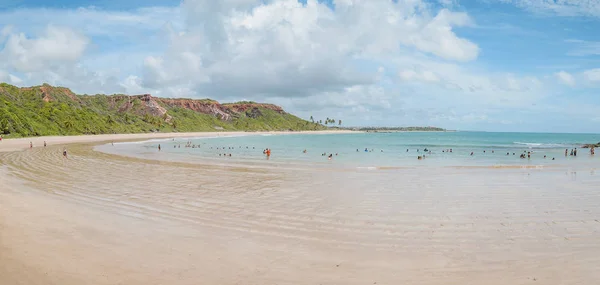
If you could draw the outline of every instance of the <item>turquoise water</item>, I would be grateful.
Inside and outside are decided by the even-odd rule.
[[[504,165],[545,165],[571,163],[594,163],[600,160],[590,154],[589,149],[579,149],[582,144],[600,142],[600,134],[568,134],[522,133],[462,132],[405,132],[398,133],[309,134],[269,135],[249,135],[225,137],[156,140],[139,143],[130,143],[116,144],[112,148],[105,146],[103,151],[134,154],[178,161],[207,160],[259,163],[304,163],[320,165],[340,165],[362,167],[396,167],[422,165],[461,166]],[[565,156],[564,152],[578,147],[578,157]],[[266,148],[270,148],[273,152],[268,162],[262,152]],[[531,159],[520,159],[519,154],[531,151]],[[200,148],[186,148],[185,144],[189,141]],[[417,156],[424,154],[426,159],[418,161]],[[162,151],[158,154],[157,147],[161,143]],[[334,154],[331,160],[326,157],[330,154]]]

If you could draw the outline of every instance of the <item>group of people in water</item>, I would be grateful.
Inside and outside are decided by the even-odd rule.
[[[430,155],[434,152],[427,148],[421,149],[416,149],[417,154],[417,159],[420,160],[426,159],[426,155]],[[228,146],[230,147],[216,147],[219,151],[218,154],[221,157],[232,157],[232,153],[228,152],[224,153],[220,152],[220,150],[234,150],[237,148]],[[534,151],[530,150],[524,150],[518,157],[522,159],[531,159]],[[569,149],[565,149],[565,156],[577,156],[577,147],[569,151]],[[325,152],[320,155],[323,157],[327,157],[328,160],[332,160],[334,156],[338,157],[339,153],[329,153]],[[193,144],[192,141],[187,141],[185,145],[186,148],[201,148],[201,144]],[[268,159],[270,158],[272,150],[266,147],[263,151],[263,155]],[[451,148],[441,150],[442,153],[453,153],[453,149]],[[363,152],[369,153],[374,152],[374,149],[365,148]],[[486,152],[495,153],[495,150],[481,150],[485,154]],[[595,148],[590,148],[590,154],[594,156]],[[181,148],[181,144],[175,144],[173,148]],[[474,156],[476,152],[471,151],[469,156]],[[305,154],[309,152],[305,148],[302,152]],[[511,152],[507,152],[506,156],[511,155]],[[161,146],[159,143],[158,149],[160,152]],[[250,147],[246,145],[245,149],[250,149]],[[411,149],[406,149],[407,154]],[[360,152],[360,149],[356,149],[356,152]],[[385,152],[382,148],[379,152]],[[516,155],[516,153],[512,151],[512,155]],[[547,159],[546,154],[542,158]],[[215,147],[211,147],[209,149],[215,149]],[[551,160],[556,160],[553,156]],[[244,147],[240,146],[238,147],[241,149]],[[65,158],[66,156],[66,148],[65,150]],[[251,148],[255,150],[255,147]]]

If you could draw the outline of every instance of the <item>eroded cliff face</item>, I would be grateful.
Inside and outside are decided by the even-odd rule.
[[[230,103],[228,104],[224,104],[225,108],[237,113],[240,113],[260,107],[261,108],[270,109],[277,112],[281,114],[285,113],[283,109],[279,106],[271,104],[251,103]]]
[[[159,98],[151,97],[156,101],[170,107],[177,107],[191,110],[197,112],[214,116],[226,121],[230,121],[232,118],[232,114],[225,109],[224,109],[222,105],[216,101],[210,100],[179,99]]]
[[[72,100],[75,101],[79,101],[79,98],[70,89],[62,87],[53,87],[49,85],[45,84],[40,87],[41,93],[42,91],[43,100],[47,102],[53,100],[51,93],[52,94],[57,94],[64,95],[68,97]]]
[[[109,104],[111,108],[116,109],[120,112],[133,112],[147,114],[163,118],[168,122],[172,119],[167,109],[176,107],[191,110],[196,112],[213,116],[225,121],[229,121],[243,113],[247,116],[254,118],[260,117],[262,113],[260,109],[269,109],[281,114],[285,114],[285,112],[281,107],[271,104],[265,104],[250,102],[246,102],[222,104],[216,101],[208,99],[203,99],[199,100],[193,99],[179,99],[154,97],[149,94],[143,94],[139,95],[115,95],[109,96]],[[50,86],[44,83],[44,85],[35,87],[21,88],[22,90],[35,88],[39,89],[43,100],[47,102],[54,101],[56,96],[65,96],[76,102],[82,102],[81,98],[67,88]],[[133,106],[137,99],[140,101],[142,106]]]

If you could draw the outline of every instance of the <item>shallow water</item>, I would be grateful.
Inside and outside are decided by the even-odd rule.
[[[600,141],[600,135],[590,134],[495,133],[478,132],[407,132],[403,133],[365,133],[343,134],[248,135],[232,137],[224,137],[154,140],[150,141],[99,146],[98,150],[111,153],[164,160],[196,162],[208,161],[219,164],[248,164],[265,166],[328,167],[357,167],[363,169],[376,169],[427,166],[465,166],[552,167],[568,165],[595,166],[600,160],[590,154],[588,149],[578,149],[578,156],[564,156],[565,149],[579,148],[582,144]],[[272,154],[268,162],[262,152],[266,148],[272,149]],[[531,159],[520,159],[519,154],[531,152]],[[192,148],[185,148],[187,142],[200,147]],[[426,159],[418,161],[417,157],[425,155]],[[157,148],[160,143],[162,150],[159,154]],[[332,160],[327,159],[332,153]]]
[[[152,145],[159,142],[108,145],[101,147],[138,152],[145,159],[123,157],[94,151],[90,146],[70,146],[70,159],[64,159],[58,146],[1,154],[3,187],[0,191],[0,210],[2,226],[0,245],[14,250],[0,257],[0,264],[18,261],[29,266],[28,273],[40,273],[40,281],[29,284],[119,284],[198,284],[198,279],[210,284],[557,284],[590,284],[599,279],[600,249],[599,177],[594,168],[581,164],[541,168],[514,168],[504,169],[457,167],[414,167],[376,171],[330,166],[318,154],[292,166],[278,157],[279,153],[290,159],[303,155],[285,152],[312,143],[315,149],[326,136],[269,136],[194,140],[203,146],[197,154],[194,149],[171,153],[166,146],[174,142],[161,142],[164,152],[158,153]],[[262,164],[243,162],[237,166],[212,164],[210,147],[227,143],[266,145],[275,151],[268,163],[260,153],[238,151],[238,155],[259,158]],[[391,159],[378,153],[353,153],[346,142],[352,137],[337,138],[337,149],[349,148],[347,155],[377,160]],[[19,272],[8,267],[0,267],[0,280],[9,283],[20,278]],[[188,163],[148,160],[152,158],[170,159],[175,156],[187,159]],[[305,142],[293,145],[291,141]]]

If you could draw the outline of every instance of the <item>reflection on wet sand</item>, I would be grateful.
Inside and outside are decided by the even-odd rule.
[[[371,171],[340,169],[227,166],[159,161],[123,157],[93,151],[90,145],[69,147],[69,159],[62,158],[62,146],[52,146],[18,152],[0,153],[0,183],[0,284],[537,284],[590,284],[600,279],[600,248],[599,177],[589,169],[577,172],[561,167],[538,169],[480,169],[437,168],[433,171],[406,168]]]

